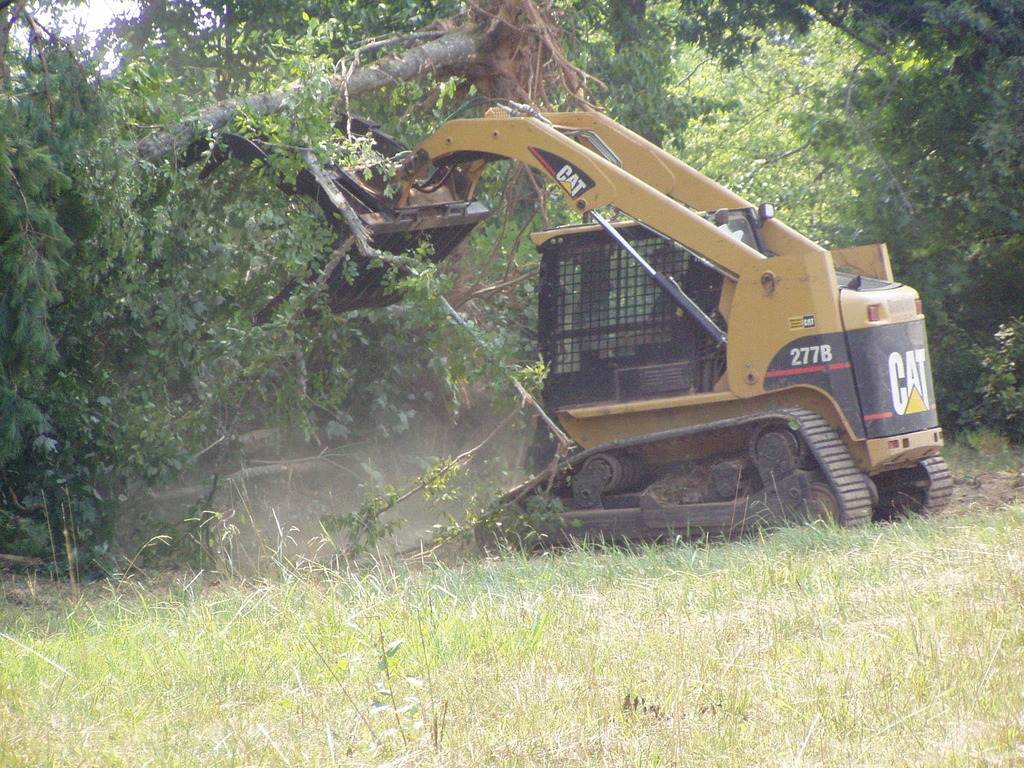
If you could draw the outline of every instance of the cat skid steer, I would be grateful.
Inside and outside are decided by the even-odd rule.
[[[769,205],[755,206],[609,118],[595,113],[539,113],[531,108],[506,103],[481,117],[449,120],[399,162],[399,191],[388,196],[383,180],[359,171],[342,172],[336,179],[377,244],[398,237],[403,248],[418,237],[438,241],[449,228],[460,240],[487,212],[473,197],[478,179],[490,164],[507,159],[524,163],[550,178],[582,222],[532,235],[541,255],[538,336],[549,372],[543,391],[544,408],[578,447],[544,483],[532,483],[513,495],[523,505],[543,486],[548,510],[558,511],[547,535],[649,538],[734,533],[767,524],[821,517],[847,527],[902,513],[943,507],[952,495],[952,479],[942,456],[922,304],[916,291],[895,281],[885,245],[828,251],[780,222]],[[550,465],[555,446],[541,438],[536,451],[536,470]]]

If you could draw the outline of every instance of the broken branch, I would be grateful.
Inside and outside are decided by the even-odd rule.
[[[311,150],[301,150],[300,155],[304,163],[332,204],[338,210],[353,236],[360,255],[370,260],[375,260],[395,266],[405,266],[418,263],[415,259],[384,253],[371,245],[364,225],[332,178],[322,167]]]

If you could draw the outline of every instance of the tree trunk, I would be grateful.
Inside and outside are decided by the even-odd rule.
[[[385,58],[369,66],[355,69],[346,75],[332,76],[331,81],[341,101],[399,82],[412,80],[445,70],[465,71],[478,63],[479,55],[489,39],[478,25],[466,25],[397,56]],[[260,117],[281,112],[288,108],[288,97],[304,86],[299,82],[286,87],[240,99],[231,99],[219,102],[179,122],[150,134],[137,144],[136,153],[150,163],[186,146],[200,134],[223,129],[243,110]]]

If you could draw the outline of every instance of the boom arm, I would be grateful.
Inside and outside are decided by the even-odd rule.
[[[765,259],[764,255],[726,234],[678,201],[673,199],[551,124],[535,117],[500,116],[451,120],[426,139],[400,168],[399,174],[405,186],[399,206],[414,201],[411,186],[420,172],[432,163],[436,167],[474,163],[465,171],[474,184],[487,162],[506,158],[520,161],[551,176],[581,214],[605,206],[612,206],[698,253],[734,280],[746,264]],[[472,197],[472,188],[467,191],[467,199]]]
[[[587,113],[554,113],[542,116],[516,116],[492,111],[487,117],[451,120],[426,139],[399,169],[404,186],[398,206],[414,203],[413,183],[430,164],[439,167],[469,164],[465,171],[471,182],[465,198],[471,198],[476,181],[489,161],[508,158],[518,160],[551,176],[580,213],[611,205],[701,255],[734,281],[745,266],[764,260],[766,256],[715,227],[692,209],[707,210],[724,207],[752,207],[749,203],[605,116]],[[775,220],[767,221],[764,234],[767,247],[778,254],[820,252],[824,249]]]

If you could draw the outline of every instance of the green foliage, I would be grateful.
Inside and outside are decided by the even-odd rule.
[[[982,360],[984,372],[981,378],[985,423],[992,425],[1018,443],[1024,442],[1024,318],[1015,318],[1000,327],[995,336],[996,345],[984,353]]]
[[[78,159],[98,137],[104,117],[102,103],[86,69],[59,40],[39,35],[25,49],[13,41],[3,52],[6,77],[0,96],[0,235],[0,369],[0,539],[17,551],[33,553],[50,550],[47,494],[58,491],[62,482],[53,472],[65,436],[50,404],[68,396],[59,386],[60,328],[51,315],[57,303],[70,300],[61,278],[74,261],[76,244],[92,234],[95,211],[77,182]],[[86,496],[65,507],[66,515],[95,508]],[[8,22],[18,31],[26,18],[17,6]]]
[[[577,58],[579,65],[612,88],[608,101],[615,118],[655,143],[662,143],[667,135],[682,129],[696,113],[693,106],[671,93],[669,86],[673,75],[674,45],[677,31],[670,22],[671,14],[665,3],[643,10],[644,3],[601,3],[585,2],[575,4],[573,18],[575,26]]]
[[[824,245],[838,247],[853,244],[861,232],[848,212],[857,200],[852,178],[857,168],[873,159],[846,115],[845,92],[860,56],[857,44],[820,23],[809,37],[777,36],[763,40],[759,50],[731,68],[708,59],[700,49],[682,50],[676,60],[679,73],[687,75],[679,87],[688,100],[714,105],[691,123],[685,132],[674,136],[668,148],[711,177],[753,202],[771,202],[786,222]]]
[[[392,485],[387,483],[380,489],[367,493],[363,503],[356,510],[346,510],[320,518],[324,532],[338,551],[349,561],[356,558],[373,553],[376,547],[387,537],[403,525],[404,521],[398,518],[385,519],[384,515],[391,510],[402,494]]]
[[[865,5],[859,30],[887,47],[887,66],[863,73],[851,91],[851,104],[877,159],[864,167],[856,180],[858,205],[851,210],[865,225],[865,239],[888,239],[900,277],[921,290],[932,318],[931,331],[943,354],[933,366],[942,380],[939,392],[947,429],[973,428],[972,419],[980,415],[1018,440],[1016,428],[992,411],[993,383],[990,364],[983,380],[979,361],[998,353],[1004,343],[995,336],[1002,324],[1024,313],[1021,249],[1024,244],[1024,186],[1019,171],[1024,158],[1024,133],[1018,112],[1024,87],[1024,18],[1018,3],[968,0],[952,3],[922,1]]]
[[[102,39],[126,64],[143,59],[159,59],[174,72],[204,79],[220,99],[256,87],[266,72],[276,70],[281,62],[305,56],[343,55],[371,38],[396,36],[423,28],[435,19],[455,15],[459,6],[450,0],[411,0],[383,5],[362,0],[309,0],[300,4],[283,0],[232,0],[228,2],[204,0],[142,0],[137,15],[113,26]]]
[[[981,456],[992,457],[997,457],[1001,454],[1009,453],[1010,449],[1009,441],[1005,435],[990,428],[983,428],[978,430],[966,433],[962,436],[961,443]]]
[[[0,300],[0,335],[5,340],[0,359],[0,464],[21,452],[27,439],[35,439],[38,448],[48,449],[45,436],[49,423],[30,397],[37,374],[54,362],[57,353],[47,322],[47,308],[60,297],[54,274],[71,242],[59,223],[56,209],[58,197],[69,189],[70,179],[60,169],[51,152],[53,143],[63,137],[51,135],[46,113],[40,114],[31,95],[22,90],[0,104],[0,281],[5,287]]]
[[[654,2],[583,1],[573,0],[567,3],[573,11],[566,19],[577,64],[609,86],[608,92],[600,95],[602,103],[617,120],[657,144],[680,140],[691,120],[730,103],[729,95],[721,93],[680,93],[680,61],[695,51],[729,69],[760,48],[766,38],[807,32],[812,18],[810,10],[795,0],[765,0],[753,4],[744,0],[658,0]]]
[[[480,369],[478,341],[452,330],[436,299],[453,281],[431,269],[416,270],[394,286],[409,293],[408,307],[338,316],[327,311],[322,290],[308,278],[332,250],[334,235],[310,200],[283,195],[275,184],[292,180],[300,165],[295,149],[312,149],[322,163],[366,161],[365,145],[340,138],[333,124],[335,100],[324,81],[337,67],[327,52],[391,26],[395,19],[358,2],[359,12],[323,17],[289,7],[281,28],[234,15],[216,21],[198,2],[147,6],[155,25],[141,25],[134,55],[105,80],[89,79],[88,66],[54,43],[45,73],[37,56],[7,51],[12,94],[4,103],[0,149],[4,249],[0,275],[18,289],[3,293],[3,371],[0,416],[4,500],[0,547],[43,554],[55,543],[44,512],[70,515],[83,545],[103,538],[110,511],[139,485],[161,482],[191,471],[197,458],[231,462],[237,437],[252,429],[275,426],[319,444],[403,434],[417,421],[452,421],[472,384],[500,366],[489,358]],[[205,180],[196,167],[152,166],[134,160],[130,144],[149,127],[206,104],[222,92],[276,87],[302,80],[287,117],[257,119],[243,114],[234,127],[283,147],[264,169],[229,163]],[[427,97],[421,86],[402,87],[370,100],[374,115],[419,135],[453,109],[454,81],[439,82],[432,112],[406,119],[409,101]],[[518,343],[498,315],[481,323],[492,348],[503,360]],[[424,8],[412,2],[403,11],[410,25],[422,21]],[[477,272],[481,279],[502,276],[500,259]],[[242,57],[209,66],[228,44]],[[355,276],[355,263],[343,258],[336,273]],[[157,30],[160,46],[145,42],[146,30]],[[181,35],[186,16],[198,34]],[[230,71],[231,61],[244,64],[241,78]],[[277,301],[259,324],[253,316]],[[365,533],[372,539],[382,531],[373,523]],[[278,302],[279,292],[291,284],[291,294]],[[517,314],[519,303],[499,315]],[[297,32],[284,42],[284,27]]]

